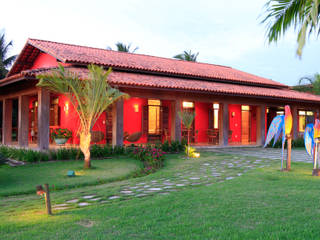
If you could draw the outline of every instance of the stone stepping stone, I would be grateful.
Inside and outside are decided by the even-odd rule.
[[[57,204],[52,207],[64,207],[69,205],[65,203],[61,204]]]
[[[119,199],[121,197],[119,196],[112,196],[107,199],[113,200],[114,199]]]
[[[147,190],[154,191],[159,191],[163,189],[161,188],[150,188]]]
[[[161,195],[169,195],[171,193],[167,192],[162,192],[164,193],[158,193]]]
[[[188,179],[193,180],[199,180],[201,178],[197,177],[191,177]],[[204,177],[206,177],[205,175]]]
[[[108,203],[110,201],[106,200],[101,201],[99,202],[103,204],[104,203]]]
[[[165,182],[162,184],[166,185],[170,185],[168,186],[173,185],[175,184],[170,182],[169,182]]]
[[[92,201],[98,201],[102,198],[98,197],[100,198],[94,198],[88,200]]]
[[[82,202],[77,205],[79,206],[87,206],[91,204],[86,202]]]
[[[129,187],[129,189],[137,189],[138,187],[139,186],[135,186],[133,187]]]
[[[146,194],[142,194],[144,193],[140,194],[137,194],[136,197],[143,197],[148,195]]]
[[[65,201],[68,203],[76,203],[80,200],[76,199],[72,199],[72,200]]]
[[[185,186],[185,184],[176,184],[176,186],[181,187]]]
[[[62,210],[69,209],[71,207],[54,207],[55,210]]]
[[[202,165],[206,166],[210,166],[210,164],[209,163],[205,163]]]
[[[165,186],[164,189],[168,189],[173,188],[173,186]]]
[[[228,177],[224,179],[229,180],[230,180],[234,178],[235,177]]]
[[[144,188],[146,188],[150,187],[150,185],[145,185]]]
[[[124,190],[122,191],[121,192],[121,193],[126,194],[132,194],[133,192],[132,191]]]
[[[88,196],[84,196],[81,198],[86,199],[90,199],[95,197],[97,195],[86,195]]]
[[[241,173],[236,174],[239,176],[240,176],[243,174]]]
[[[156,182],[158,181],[155,180],[151,181],[151,183],[158,183]]]

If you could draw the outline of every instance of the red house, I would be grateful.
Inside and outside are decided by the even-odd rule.
[[[94,48],[33,39],[29,39],[10,71],[5,79],[0,80],[1,123],[2,143],[7,145],[16,144],[25,147],[38,144],[39,149],[48,149],[52,142],[50,138],[50,130],[58,128],[69,128],[74,135],[67,143],[72,144],[79,144],[77,132],[79,125],[77,116],[66,98],[36,87],[37,80],[36,76],[41,73],[49,72],[60,63],[70,70],[86,78],[88,64],[96,64],[107,68],[112,67],[113,71],[109,76],[109,83],[130,95],[130,99],[118,102],[108,109],[100,118],[93,128],[94,136],[93,142],[100,144],[109,143],[114,145],[129,144],[127,137],[138,132],[140,136],[135,143],[145,143],[149,142],[179,140],[187,135],[187,131],[177,113],[182,110],[194,111],[196,115],[190,134],[194,145],[263,145],[267,127],[275,115],[283,113],[284,104],[290,105],[293,116],[293,137],[297,138],[308,122],[313,122],[315,117],[319,116],[320,102],[320,96],[293,91],[286,85],[225,66],[193,62]]]

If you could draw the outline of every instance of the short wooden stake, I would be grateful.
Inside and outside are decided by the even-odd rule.
[[[45,198],[47,213],[48,215],[52,215],[51,205],[50,196],[49,189],[49,185],[47,184],[44,185],[45,189]]]

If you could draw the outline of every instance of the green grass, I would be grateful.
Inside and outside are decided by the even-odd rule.
[[[312,164],[298,163],[293,163],[291,172],[279,172],[279,163],[275,162],[273,166],[262,169],[251,170],[244,175],[229,181],[219,182],[209,186],[191,187],[178,192],[174,192],[169,195],[157,195],[106,204],[95,205],[88,207],[61,211],[49,217],[44,214],[43,205],[43,200],[36,196],[32,195],[4,198],[0,199],[0,235],[2,239],[193,239],[309,239],[319,239],[320,231],[318,220],[320,192],[320,178],[311,176]],[[204,160],[182,160],[180,156],[171,155],[165,168],[154,174],[138,179],[133,179],[96,186],[85,187],[81,189],[63,190],[52,194],[53,199],[59,200],[66,199],[66,195],[79,194],[79,191],[111,191],[119,186],[140,180],[155,179],[169,175],[198,163]],[[204,153],[203,158],[213,158],[218,161],[230,156]]]
[[[136,160],[130,159],[127,157],[113,157],[112,159],[92,160],[92,169],[84,170],[83,167],[83,160],[64,161],[46,162],[35,164],[28,164],[23,166],[15,167],[4,166],[0,167],[0,196],[4,196],[27,193],[34,193],[37,185],[49,183],[51,190],[54,190],[70,188],[77,186],[95,185],[122,179],[126,178],[131,175],[142,167],[142,164]],[[67,170],[73,170],[77,173],[75,177],[67,177]]]

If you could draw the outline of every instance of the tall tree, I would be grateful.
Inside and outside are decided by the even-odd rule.
[[[107,78],[111,71],[111,67],[106,73],[103,68],[95,65],[89,65],[88,68],[89,71],[87,80],[81,79],[73,73],[67,70],[61,65],[60,65],[58,69],[52,73],[41,75],[38,76],[39,82],[37,86],[46,88],[51,91],[59,93],[67,97],[73,106],[79,117],[80,121],[79,136],[80,134],[80,148],[84,155],[85,159],[84,168],[90,168],[91,164],[90,159],[90,153],[91,131],[94,125],[103,112],[106,111],[109,106],[120,99],[127,97],[128,95],[119,91],[119,90],[111,87],[108,83]]]
[[[135,47],[132,51],[131,47],[131,43],[129,44],[125,44],[121,42],[118,42],[114,45],[116,45],[116,51],[125,52],[127,52],[134,53],[137,49],[138,51],[138,47]],[[107,47],[108,50],[114,50],[110,47]]]
[[[299,79],[299,85],[293,87],[294,90],[305,92],[309,92],[315,94],[320,95],[320,74],[318,73],[317,73],[312,76],[305,76]]]
[[[172,58],[174,58],[186,61],[191,61],[196,62],[197,60],[197,58],[199,54],[199,52],[197,53],[192,53],[190,49],[189,51],[185,51],[181,54],[176,55]]]
[[[294,30],[298,30],[297,37],[298,48],[297,49],[297,53],[300,57],[302,54],[302,52],[308,33],[308,37],[311,33],[315,33],[318,35],[320,30],[319,21],[319,0],[268,0],[265,6],[265,12],[266,16],[262,21],[262,23],[266,24],[267,32],[267,36],[269,43],[273,42],[277,42],[280,38],[283,35],[287,32],[289,28],[293,26]]]
[[[5,77],[8,72],[7,68],[13,63],[17,56],[17,55],[12,56],[8,57],[8,52],[10,48],[13,44],[11,40],[9,43],[6,43],[5,37],[5,33],[3,32],[0,36],[0,79],[5,78]]]

